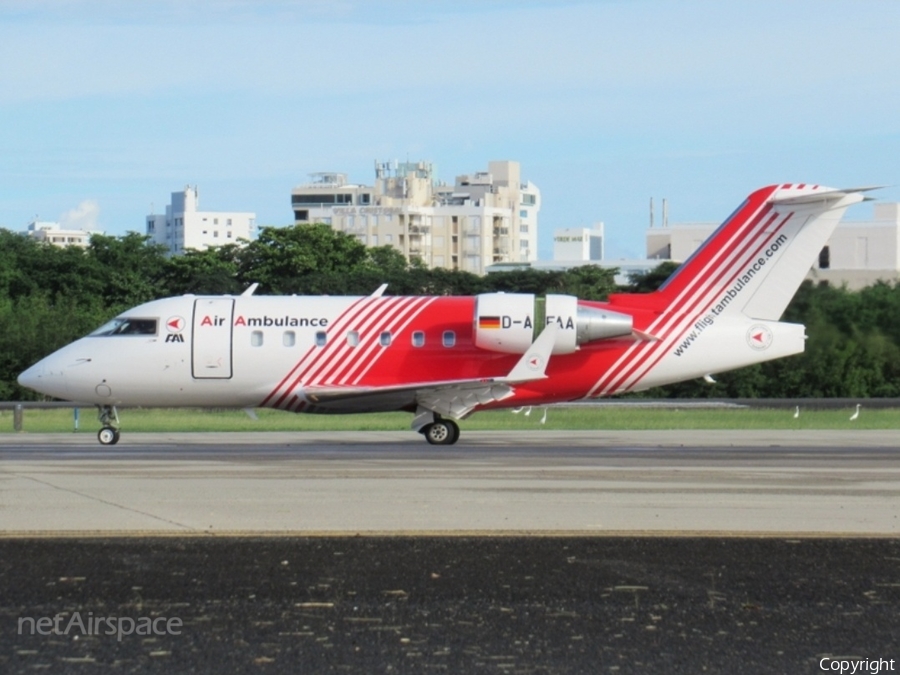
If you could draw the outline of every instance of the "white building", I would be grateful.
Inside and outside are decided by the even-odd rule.
[[[537,255],[537,235],[540,192],[531,182],[521,182],[519,163],[510,161],[489,162],[488,171],[457,177],[453,187],[436,182],[432,163],[376,163],[376,180],[373,186],[349,184],[345,173],[313,173],[311,182],[292,189],[292,205],[296,224],[321,222],[354,236],[368,246],[391,245],[409,259],[415,258],[432,268],[460,269],[481,275],[491,263],[535,260]]]
[[[553,260],[558,261],[601,261],[604,257],[604,224],[600,222],[595,224],[592,229],[584,228],[574,228],[558,229],[554,231],[554,247]]]
[[[146,233],[151,237],[153,242],[167,247],[170,254],[180,254],[188,249],[203,250],[212,247],[252,240],[255,235],[256,226],[255,222],[256,214],[251,212],[207,212],[198,210],[199,200],[197,188],[186,186],[183,191],[171,193],[171,204],[167,207],[164,215],[151,214],[147,216]]]
[[[816,264],[808,277],[814,279],[827,281],[835,285],[846,283],[849,289],[857,289],[871,284],[878,280],[891,281],[900,280],[900,203],[874,203],[872,221],[841,221],[827,244],[823,249]]]
[[[875,203],[872,220],[840,222],[806,278],[838,285],[846,284],[849,289],[859,289],[880,280],[889,281],[900,280],[900,203]],[[686,260],[717,227],[716,223],[684,223],[661,228],[650,228],[645,236],[647,257],[658,261],[671,260],[679,262]]]
[[[28,224],[26,235],[37,240],[47,242],[59,247],[74,246],[85,248],[90,244],[90,237],[98,232],[86,230],[76,230],[64,229],[58,222],[40,221],[35,220]]]

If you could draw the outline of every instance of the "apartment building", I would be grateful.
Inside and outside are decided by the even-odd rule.
[[[59,222],[41,221],[35,220],[28,224],[25,234],[29,237],[36,240],[46,242],[59,247],[75,246],[84,248],[89,245],[91,236],[99,233],[94,231],[75,229],[65,229]]]
[[[453,186],[437,182],[433,164],[428,162],[402,163],[376,163],[374,185],[349,184],[346,173],[311,173],[310,182],[292,189],[291,200],[296,225],[321,222],[354,236],[368,246],[389,245],[401,252],[408,260],[417,259],[432,268],[458,269],[482,275],[492,263],[536,260],[537,254],[537,237],[540,191],[532,182],[522,182],[519,162],[491,161],[487,170],[457,177]]]

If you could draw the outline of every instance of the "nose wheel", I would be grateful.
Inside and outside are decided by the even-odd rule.
[[[116,408],[113,406],[98,406],[98,418],[103,426],[98,433],[98,441],[103,445],[114,445],[120,440],[119,421]]]
[[[119,441],[120,435],[119,430],[110,426],[105,426],[98,431],[98,438],[99,442],[104,445],[114,445]]]

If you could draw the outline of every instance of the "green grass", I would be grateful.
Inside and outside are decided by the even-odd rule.
[[[534,408],[530,416],[512,413],[508,410],[477,413],[460,424],[464,430],[523,430],[543,428],[553,430],[595,430],[760,429],[900,429],[900,409],[862,409],[858,420],[850,422],[851,408],[830,410],[802,411],[798,419],[793,419],[793,409],[748,408],[744,409],[663,409],[608,406],[580,407],[550,408],[546,425],[539,424],[544,409]],[[257,410],[258,420],[252,420],[242,411],[183,409],[125,409],[119,413],[123,429],[135,432],[193,432],[211,431],[242,432],[265,431],[390,430],[408,430],[412,415],[402,413],[382,413],[362,415],[299,415],[269,410]],[[25,410],[23,427],[26,432],[71,432],[73,428],[73,412],[69,409]],[[99,427],[94,409],[81,409],[80,414],[80,432],[95,434]],[[14,432],[12,411],[0,411],[0,433]]]

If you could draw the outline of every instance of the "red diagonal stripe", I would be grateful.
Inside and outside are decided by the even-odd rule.
[[[423,296],[405,304],[394,307],[391,312],[382,316],[377,324],[370,327],[357,348],[358,353],[350,362],[343,364],[343,368],[332,375],[330,380],[337,383],[349,383],[359,369],[373,366],[385,352],[387,348],[380,345],[379,339],[382,332],[388,331],[394,333],[397,321],[411,314],[418,315],[421,310],[428,303],[428,299]]]
[[[708,312],[713,303],[737,278],[736,273],[731,273],[724,282],[711,287],[703,296],[702,311],[681,313],[681,320],[660,340],[649,345],[647,350],[637,358],[626,372],[621,372],[616,380],[607,384],[601,394],[616,391],[625,391],[634,387],[669,351],[684,335],[686,330],[702,315]],[[760,233],[753,241],[758,244],[753,250],[741,257],[742,265],[737,267],[740,271],[764,250],[765,246],[778,234],[792,215],[788,214],[772,233]],[[633,376],[635,380],[625,387],[625,382]],[[643,370],[641,374],[634,376],[638,370]],[[693,308],[699,306],[700,302],[695,302]]]
[[[270,403],[271,407],[280,407],[309,367],[313,366],[321,357],[324,348],[313,345],[306,353],[301,360],[266,399],[264,403]],[[372,303],[379,299],[368,296],[363,298],[359,298],[355,301],[329,325],[328,332],[339,332],[351,321],[371,307]],[[273,402],[271,398],[277,394],[281,390],[279,397]]]
[[[312,346],[304,354],[291,370],[283,378],[263,401],[260,405],[261,407],[266,406],[285,384],[294,374],[307,360],[313,353],[316,347]],[[340,323],[342,317],[353,312],[356,307],[366,299],[364,298],[358,298],[347,307],[336,319],[336,323]]]
[[[424,303],[410,311],[396,317],[396,318],[390,330],[398,336],[402,334],[405,329],[433,302],[437,299],[433,297],[429,297]],[[387,348],[379,353],[375,359],[368,361],[362,360],[363,369],[353,381],[352,384],[358,384],[381,357],[386,353]]]
[[[340,353],[333,356],[327,365],[323,366],[318,372],[309,374],[305,384],[311,384],[338,383],[342,380],[341,373],[352,367],[363,358],[366,345],[377,339],[377,332],[383,330],[382,326],[386,320],[396,312],[404,307],[415,303],[415,299],[410,297],[403,297],[391,302],[383,303],[377,312],[370,314],[365,321],[353,327],[359,334],[359,344],[354,347],[344,342]]]
[[[722,274],[738,268],[742,263],[743,256],[739,253],[733,253],[739,248],[743,235],[757,227],[771,208],[767,201],[757,206],[749,204],[745,207],[752,210],[742,219],[738,220],[739,214],[734,214],[702,248],[709,249],[704,256],[694,256],[685,264],[687,269],[701,265],[695,276],[684,281],[684,285],[663,313],[646,330],[661,337],[670,333],[680,308],[692,300],[694,291],[702,285],[701,293],[707,292],[710,286],[709,278],[717,273]],[[637,343],[628,349],[591,389],[587,396],[593,396],[602,389],[601,395],[610,390],[610,383],[618,379],[623,370],[634,364],[633,357],[643,360],[646,356],[646,352],[652,351],[659,342],[652,343]],[[716,246],[717,240],[721,240],[721,244]],[[765,199],[772,194],[770,190]],[[723,257],[726,261],[722,266]]]

